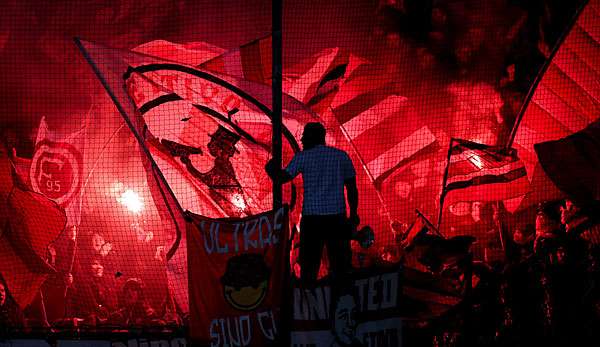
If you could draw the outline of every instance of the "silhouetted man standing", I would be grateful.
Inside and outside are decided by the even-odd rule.
[[[325,145],[326,130],[321,123],[309,123],[305,126],[302,138],[303,151],[296,153],[287,167],[283,170],[276,168],[272,160],[267,164],[266,169],[270,177],[283,183],[290,181],[301,172],[303,177],[304,193],[302,216],[300,227],[300,250],[299,261],[301,268],[301,279],[306,282],[314,282],[317,278],[323,248],[326,244],[330,266],[330,274],[337,275],[346,272],[351,268],[351,255],[350,240],[352,230],[358,226],[359,218],[357,213],[358,201],[358,191],[356,185],[355,171],[352,162],[346,152]],[[349,222],[346,218],[346,207],[344,193],[346,187],[350,213]]]

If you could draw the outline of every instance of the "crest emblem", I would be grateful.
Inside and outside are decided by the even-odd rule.
[[[72,145],[65,143],[61,143],[44,140],[38,144],[32,160],[32,164],[30,170],[30,178],[33,190],[44,195],[64,207],[79,191],[82,179],[82,158],[80,152]]]

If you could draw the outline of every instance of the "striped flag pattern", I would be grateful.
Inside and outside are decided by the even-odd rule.
[[[525,110],[515,135],[514,146],[519,152],[527,167],[528,174],[532,187],[532,192],[526,196],[520,207],[525,208],[541,201],[556,199],[562,195],[549,180],[544,173],[538,161],[534,148],[534,144],[560,139],[584,128],[597,119],[600,112],[600,38],[600,24],[597,19],[600,12],[600,0],[590,0],[582,11],[571,29],[552,57],[548,67],[536,88],[529,104]]]
[[[271,84],[272,68],[272,37],[271,35],[254,40],[245,44],[236,49],[231,50],[221,55],[207,61],[199,65],[200,68],[242,79],[248,80],[265,84]]]
[[[314,107],[318,104],[322,103],[325,99],[332,101],[328,96],[335,96],[335,92],[339,91],[342,84],[351,79],[359,67],[366,64],[365,60],[359,58],[340,48],[326,49],[317,54],[286,70],[284,75],[283,88],[286,93],[294,97],[310,107]]]
[[[495,201],[513,198],[523,195],[529,191],[529,183],[524,163],[518,157],[515,149],[505,151],[500,148],[467,141],[454,139],[451,146],[447,174],[443,188],[443,202],[448,206],[461,201]]]
[[[378,184],[403,163],[430,145],[436,142],[436,138],[431,131],[411,108],[406,97],[387,93],[383,93],[381,89],[377,89],[361,95],[334,109],[333,113],[349,141],[353,143],[358,152],[373,182]]]

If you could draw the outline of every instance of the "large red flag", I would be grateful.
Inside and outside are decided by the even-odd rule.
[[[0,236],[0,274],[5,280],[9,290],[18,304],[23,308],[31,302],[49,273],[53,273],[54,269],[46,262],[47,246],[58,237],[59,233],[64,229],[66,222],[66,217],[64,212],[57,204],[40,194],[22,189],[14,184],[12,165],[9,160],[6,152],[0,149],[0,221],[2,229]]]
[[[272,92],[268,86],[199,69],[180,61],[172,61],[132,51],[113,49],[96,44],[77,40],[77,44],[103,84],[140,145],[142,160],[146,162],[147,182],[158,212],[165,221],[164,232],[179,235],[171,249],[169,264],[171,279],[180,289],[187,278],[186,245],[181,213],[183,209],[211,217],[243,216],[267,210],[271,205],[270,182],[263,169],[269,153],[271,134],[270,109]],[[284,155],[289,158],[299,148],[297,141],[304,123],[317,118],[296,100],[284,96]],[[177,301],[184,310],[188,308],[187,292],[182,290]],[[206,57],[205,52],[198,52],[195,63]],[[176,59],[185,60],[185,55],[175,54]]]
[[[546,175],[536,155],[535,144],[557,140],[581,130],[598,119],[600,112],[600,86],[598,82],[600,75],[600,27],[597,20],[597,15],[600,1],[592,0],[582,9],[570,30],[551,57],[547,67],[539,78],[539,83],[533,86],[531,101],[523,111],[521,120],[514,130],[514,146],[525,163],[528,177],[531,182],[532,188],[522,201],[520,208],[525,208],[543,201],[555,199],[564,196]]]

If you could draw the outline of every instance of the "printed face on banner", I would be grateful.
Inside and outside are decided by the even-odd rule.
[[[355,338],[356,334],[356,328],[357,324],[356,319],[356,303],[354,297],[349,294],[345,294],[337,299],[335,303],[334,317],[333,332],[336,339],[346,344],[351,344]]]
[[[313,346],[317,347],[344,346],[371,346],[394,347],[401,346],[402,338],[402,322],[399,316],[400,282],[400,273],[395,271],[390,272],[378,271],[374,274],[371,269],[370,273],[359,273],[354,275],[350,282],[340,285],[325,283],[312,288],[305,288],[295,287],[293,295],[293,313],[292,346]]]
[[[227,269],[221,280],[224,296],[227,302],[236,309],[243,311],[251,311],[261,304],[267,294],[270,275],[270,271],[262,255],[246,253],[230,258],[227,263]]]

